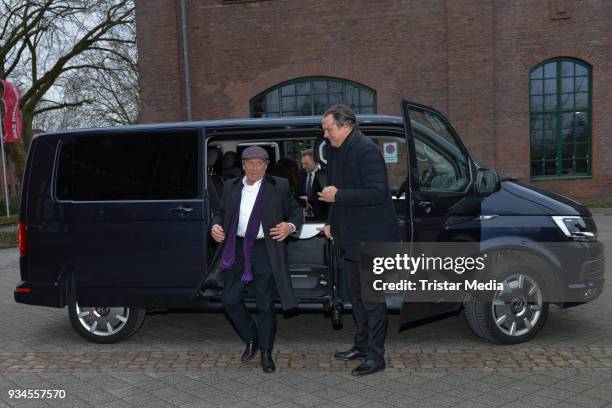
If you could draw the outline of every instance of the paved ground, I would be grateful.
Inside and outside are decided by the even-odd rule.
[[[305,314],[279,321],[279,333],[275,352],[278,370],[274,375],[264,375],[256,363],[241,365],[238,360],[243,347],[222,314],[170,314],[149,316],[141,330],[128,341],[113,345],[99,345],[85,342],[71,328],[65,310],[19,305],[13,301],[12,292],[18,279],[17,250],[0,250],[0,406],[101,406],[124,407],[136,405],[151,407],[174,406],[196,407],[223,406],[243,407],[260,406],[292,407],[299,406],[358,406],[479,407],[491,406],[520,407],[612,406],[612,276],[608,267],[605,293],[594,303],[563,311],[553,308],[546,326],[533,341],[517,346],[492,345],[473,336],[459,315],[400,333],[395,332],[398,318],[392,315],[387,345],[387,370],[383,373],[360,379],[352,378],[349,372],[356,364],[333,361],[333,352],[351,344],[352,324],[348,315],[343,331],[333,331],[328,320],[317,314]],[[64,399],[17,400],[9,398],[8,390],[57,389],[67,392]],[[608,254],[612,254],[612,216],[602,214],[596,218]]]

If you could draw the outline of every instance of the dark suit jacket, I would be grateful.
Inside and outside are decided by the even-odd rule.
[[[362,242],[398,242],[400,238],[399,227],[388,183],[388,178],[384,159],[377,146],[372,140],[363,135],[359,129],[355,128],[339,148],[330,147],[328,161],[328,184],[338,188],[335,200],[331,205],[328,222],[331,226],[331,232],[338,247],[344,251],[345,259],[358,260],[360,255],[360,246]]]
[[[322,189],[328,184],[325,184],[327,177],[327,173],[325,169],[320,169],[315,173],[315,177],[313,181],[313,185],[308,200],[312,207],[314,214],[314,220],[321,221],[326,221],[328,214],[329,204],[318,199],[317,193],[322,191]],[[307,174],[303,169],[300,171],[299,184],[299,196],[306,196],[306,178]],[[300,202],[300,205],[305,206],[305,203]]]
[[[297,307],[297,301],[292,286],[288,263],[287,244],[287,239],[279,242],[271,238],[269,230],[277,224],[284,221],[293,223],[298,232],[302,225],[302,209],[290,193],[288,182],[286,179],[265,175],[263,183],[265,183],[262,223],[271,269],[284,310],[292,309]],[[221,208],[215,214],[210,226],[217,224],[222,225],[227,235],[232,213],[236,208],[241,193],[243,176],[229,180],[225,183]],[[215,263],[218,262],[223,245],[219,245],[215,257]]]

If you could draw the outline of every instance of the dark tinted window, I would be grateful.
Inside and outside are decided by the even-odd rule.
[[[188,199],[197,197],[197,133],[157,133],[97,135],[76,137],[74,142],[65,143],[62,148],[58,170],[57,195],[59,199],[84,201],[115,200],[145,200]]]

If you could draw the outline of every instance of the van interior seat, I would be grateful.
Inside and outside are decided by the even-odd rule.
[[[319,289],[321,277],[328,277],[328,261],[326,253],[326,238],[320,235],[305,239],[298,239],[291,237],[287,245],[288,253],[288,260],[290,272],[294,289]]]
[[[215,146],[209,146],[207,149],[207,173],[209,181],[213,183],[217,196],[221,198],[223,191],[224,181],[220,174],[218,174],[218,170],[221,157],[221,152],[219,148]]]
[[[223,154],[221,165],[222,168],[221,173],[223,179],[228,180],[240,176],[242,173],[242,169],[239,163],[238,156],[236,152],[232,151],[228,151]]]

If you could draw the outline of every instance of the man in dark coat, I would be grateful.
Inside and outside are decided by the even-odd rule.
[[[285,238],[302,227],[302,211],[295,199],[291,196],[287,180],[267,175],[268,153],[259,146],[251,146],[243,151],[242,164],[245,175],[225,182],[222,205],[213,218],[211,232],[213,239],[222,244],[217,260],[223,269],[224,279],[222,301],[229,319],[247,346],[241,358],[243,362],[251,360],[259,347],[261,351],[261,364],[264,372],[272,372],[276,369],[271,355],[276,329],[276,315],[274,301],[276,288],[285,311],[298,307],[291,283]],[[257,325],[251,318],[240,296],[243,284],[254,279],[258,320]]]
[[[319,195],[321,200],[331,203],[327,224],[323,229],[326,236],[333,239],[343,255],[349,286],[353,315],[357,330],[352,348],[348,351],[335,353],[335,357],[342,360],[352,360],[365,357],[364,362],[352,371],[352,375],[366,375],[385,369],[384,348],[387,325],[387,311],[384,301],[366,301],[362,300],[361,279],[359,274],[360,246],[362,242],[398,242],[400,238],[399,227],[388,183],[387,173],[384,159],[377,146],[373,141],[362,134],[358,128],[355,115],[349,107],[342,105],[334,105],[324,114],[322,125],[325,137],[331,145],[328,151],[328,185]]]
[[[306,221],[324,221],[327,219],[329,204],[318,199],[318,194],[327,184],[327,174],[326,170],[321,168],[320,164],[315,161],[313,149],[307,149],[301,152],[301,163],[302,169],[300,172],[299,188],[300,199],[302,200],[301,205],[305,206]]]

